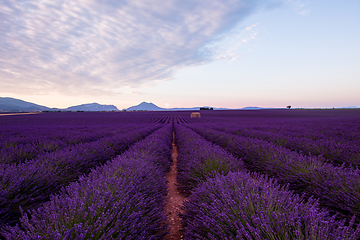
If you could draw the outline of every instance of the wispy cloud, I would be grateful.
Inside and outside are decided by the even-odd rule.
[[[299,15],[306,16],[310,14],[310,7],[309,9],[310,2],[305,0],[283,0],[285,4],[285,5],[290,6],[293,10],[294,11]]]
[[[234,61],[239,59],[247,49],[249,49],[248,43],[249,43],[255,39],[258,33],[257,29],[258,23],[245,27],[241,26],[234,27],[231,31],[225,32],[227,33],[221,35],[215,40],[211,43],[204,46],[201,50],[204,51],[203,49],[209,49],[214,59],[219,60],[225,60]]]
[[[265,1],[255,0],[173,0],[169,1],[155,0],[74,0],[70,1],[54,0],[29,1],[11,0],[3,0],[0,4],[0,81],[2,92],[35,93],[90,94],[117,94],[111,90],[123,87],[131,87],[152,84],[172,78],[174,70],[207,62],[216,59],[217,51],[198,51],[213,41],[215,37],[219,36],[233,27],[241,20],[255,11]]]

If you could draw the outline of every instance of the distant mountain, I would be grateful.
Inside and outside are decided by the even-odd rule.
[[[22,112],[45,111],[119,111],[119,110],[116,106],[112,105],[103,105],[96,103],[84,104],[76,106],[69,107],[65,109],[51,108],[44,106],[28,102],[18,99],[6,97],[0,97],[0,112]]]
[[[186,111],[191,110],[193,111],[201,109],[199,108],[201,107],[185,108],[162,108],[152,103],[143,102],[138,105],[130,107],[123,110],[130,111]]]
[[[117,107],[113,105],[103,105],[96,103],[92,103],[73,106],[69,107],[65,109],[51,108],[24,101],[19,99],[12,98],[6,97],[0,97],[0,112],[16,112],[39,111],[120,111]],[[150,102],[143,102],[138,105],[130,107],[123,110],[132,111],[199,111],[201,107],[183,108],[162,108]],[[262,109],[257,107],[245,107],[247,108],[240,108],[246,110],[253,109]],[[227,108],[212,108],[215,110],[230,110]],[[211,108],[205,106],[202,108]]]
[[[170,111],[199,111],[200,109],[200,107],[195,107],[191,108],[175,108],[165,109],[163,110]]]
[[[201,107],[202,108],[211,108],[207,106],[200,107],[184,108],[162,108],[152,103],[143,102],[138,105],[130,107],[123,110],[130,111],[199,111]],[[212,108],[215,110],[230,110],[227,108]]]
[[[119,110],[116,106],[112,105],[103,105],[96,103],[91,103],[89,104],[85,104],[74,106],[69,107],[66,109],[64,110],[69,111],[119,111]]]
[[[248,106],[250,107],[245,107],[238,110],[259,110],[263,108],[259,107],[254,107]]]
[[[97,103],[81,104],[83,105],[72,106],[65,109],[51,108],[18,99],[7,97],[0,97],[0,112],[22,112],[45,111],[120,111],[117,107],[113,105],[102,105]],[[123,110],[132,111],[198,111],[202,108],[211,108],[205,106],[201,107],[183,108],[162,108],[150,102],[143,102],[138,105],[130,107]],[[223,108],[212,108],[215,110],[249,110],[272,109],[276,108],[265,108],[249,106],[250,107],[239,108],[235,109]],[[344,108],[356,109],[360,108],[355,106],[349,106]],[[343,109],[342,107],[338,109]]]
[[[52,109],[45,106],[43,106],[28,102],[18,99],[7,97],[0,97],[0,111],[5,112],[18,112],[37,111],[41,111],[52,110]]]
[[[138,105],[130,107],[123,110],[130,111],[161,111],[165,111],[168,109],[161,108],[152,103],[143,102]]]
[[[202,107],[198,107],[186,108],[174,108],[166,109],[164,110],[171,111],[199,111],[200,109],[201,108],[210,108],[212,107],[204,106]],[[227,108],[213,108],[213,110],[230,110]]]

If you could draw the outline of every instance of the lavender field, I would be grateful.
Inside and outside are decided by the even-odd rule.
[[[214,111],[200,111],[202,118],[191,118],[189,111],[129,112],[51,112],[27,115],[0,116],[0,239],[320,239],[360,239],[360,110],[264,110]],[[166,205],[171,204],[169,184],[176,184],[178,192],[186,199],[176,214],[181,220],[178,234],[173,231],[174,226],[169,223],[170,213],[165,212]],[[176,182],[168,182],[167,177],[174,164],[172,153],[175,145],[177,150],[176,173]]]

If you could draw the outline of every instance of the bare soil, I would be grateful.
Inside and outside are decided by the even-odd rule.
[[[172,161],[171,168],[169,172],[166,177],[168,187],[169,191],[167,197],[166,196],[165,214],[167,217],[166,223],[170,226],[170,234],[166,235],[164,239],[168,240],[172,239],[173,240],[183,239],[181,219],[178,214],[182,211],[181,208],[185,199],[185,196],[179,192],[176,186],[177,166],[177,162],[178,152],[177,147],[175,144],[175,133],[173,133],[172,148]]]

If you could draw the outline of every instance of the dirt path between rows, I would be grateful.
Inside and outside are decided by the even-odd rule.
[[[172,161],[171,168],[169,172],[166,176],[167,183],[169,191],[166,200],[165,210],[165,214],[168,216],[166,222],[170,228],[170,234],[166,235],[164,239],[166,240],[170,240],[170,239],[174,240],[182,239],[183,235],[182,232],[182,228],[181,219],[178,215],[181,210],[182,203],[186,198],[177,190],[176,186],[177,166],[177,162],[178,152],[177,147],[175,143],[175,133],[173,133],[172,148]]]

